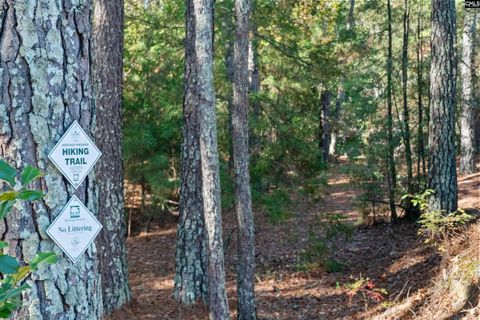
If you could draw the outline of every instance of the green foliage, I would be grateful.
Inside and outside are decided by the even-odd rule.
[[[2,252],[0,255],[0,272],[1,276],[0,285],[0,318],[9,318],[13,312],[20,308],[21,304],[21,296],[22,292],[30,288],[24,281],[33,271],[37,270],[40,264],[52,264],[56,262],[59,256],[52,252],[43,252],[37,253],[36,257],[31,260],[29,265],[23,265],[14,257],[7,254],[3,253],[3,249],[8,248],[8,243],[0,240],[0,248]],[[41,176],[41,172],[37,169],[30,166],[25,167],[19,176],[15,169],[2,160],[0,160],[0,179],[7,183],[6,188],[0,195],[0,218],[3,219],[8,215],[16,202],[21,200],[26,201],[33,201],[43,199],[43,193],[39,191],[27,189],[28,185]],[[18,177],[19,185],[15,182]]]
[[[433,194],[434,190],[428,189],[419,194],[407,194],[402,197],[403,200],[408,199],[414,206],[420,208],[421,216],[418,222],[420,225],[419,234],[426,237],[426,243],[430,244],[437,245],[442,241],[448,238],[452,234],[463,228],[466,224],[475,218],[464,211],[465,210],[459,209],[454,212],[448,213],[438,210],[430,210],[428,202],[429,196]]]
[[[291,206],[291,201],[287,191],[285,190],[277,189],[265,195],[262,199],[263,208],[266,212],[270,222],[274,224],[279,223],[282,221],[291,217],[291,213],[289,210],[290,204]]]
[[[123,98],[124,115],[123,130],[123,138],[125,177],[129,183],[143,185],[150,195],[148,204],[155,208],[164,206],[166,200],[178,201],[179,173],[180,166],[179,159],[181,141],[183,78],[184,1],[149,1],[127,0],[125,4],[125,30],[124,73],[125,77]],[[142,218],[150,219],[151,213]],[[155,209],[154,213],[161,212]]]
[[[298,255],[297,264],[297,269],[301,271],[310,271],[324,268],[327,272],[332,273],[343,271],[346,265],[340,261],[336,260],[333,253],[337,250],[337,241],[349,241],[353,238],[354,227],[349,223],[344,215],[338,214],[324,214],[314,225],[310,226],[309,233],[309,247]]]
[[[378,303],[383,302],[388,295],[387,289],[377,287],[377,286],[370,278],[364,277],[361,275],[358,277],[351,277],[351,281],[345,284],[344,284],[343,288],[346,290],[346,294],[349,300],[348,305],[351,306],[353,297],[358,295],[362,297],[365,305],[365,310],[368,310],[369,303],[373,302]]]

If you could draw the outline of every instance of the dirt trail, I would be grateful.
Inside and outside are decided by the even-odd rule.
[[[426,249],[416,235],[415,225],[402,223],[394,229],[387,225],[357,228],[350,242],[341,241],[332,256],[346,265],[346,269],[336,273],[327,273],[322,266],[300,271],[298,265],[300,253],[312,249],[312,238],[321,235],[318,227],[319,218],[326,213],[341,213],[355,220],[359,217],[354,205],[357,192],[345,174],[335,172],[328,175],[328,185],[323,196],[324,201],[313,203],[302,196],[295,195],[292,218],[277,224],[270,224],[261,211],[256,211],[257,269],[256,293],[258,308],[258,318],[266,320],[283,319],[368,319],[365,300],[360,296],[355,296],[350,302],[343,284],[351,282],[351,277],[363,276],[372,279],[375,285],[388,291],[387,301],[395,301],[418,291],[429,284],[440,259],[432,250]],[[208,319],[206,307],[200,306],[190,308],[182,307],[172,299],[175,245],[175,223],[156,228],[151,234],[133,237],[128,240],[130,279],[133,302],[108,319],[127,320],[146,319]],[[227,287],[232,318],[235,316],[236,300],[235,263],[237,258],[234,240],[226,252]],[[470,188],[479,184],[480,175],[460,179],[462,202],[477,207],[479,198]],[[233,228],[235,219],[232,212],[225,212],[224,217],[224,231],[227,236]],[[367,306],[372,310],[381,306],[370,301]]]

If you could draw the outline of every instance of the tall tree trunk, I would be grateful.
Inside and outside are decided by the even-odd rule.
[[[336,153],[336,147],[337,139],[340,127],[339,123],[340,119],[342,104],[345,98],[344,83],[343,77],[340,81],[339,86],[337,92],[337,97],[336,97],[334,113],[331,116],[331,132],[329,141],[329,148],[328,153],[329,157],[334,157]]]
[[[354,14],[355,6],[355,0],[350,0],[349,15],[348,14],[347,26],[347,30],[354,32],[355,30],[355,18]]]
[[[224,61],[226,68],[226,77],[229,83],[234,84],[234,68],[235,70],[234,61],[234,17],[227,16],[229,17],[225,17],[225,23],[224,27],[227,40],[226,40]],[[228,133],[229,137],[232,137],[233,127],[232,123],[233,97],[233,93],[229,92],[226,99],[227,100],[228,116],[227,121],[228,129]],[[234,169],[234,159],[233,142],[230,138],[228,141],[228,168],[230,173],[232,173]]]
[[[257,132],[253,129],[257,126],[260,116],[260,102],[256,96],[260,91],[261,82],[260,81],[259,67],[258,48],[258,27],[253,19],[253,15],[255,12],[255,8],[256,0],[251,0],[252,10],[251,8],[250,31],[248,50],[248,68],[249,90],[249,94],[255,98],[251,100],[252,119],[253,125],[250,131],[249,138],[250,136],[249,144],[252,168],[254,166],[260,152],[260,139]]]
[[[429,132],[429,147],[428,176],[429,188],[435,190],[429,202],[431,210],[443,210],[447,213],[455,211],[457,207],[457,192],[458,192],[456,171],[455,154],[455,93],[456,83],[455,72],[456,68],[455,53],[455,37],[456,23],[455,0],[433,0],[431,9],[432,15],[431,52],[430,86],[431,98]]]
[[[408,51],[410,10],[409,1],[405,0],[404,4],[405,6],[404,10],[403,23],[403,39],[402,62],[402,79],[403,101],[404,142],[405,147],[405,151],[407,170],[407,188],[408,192],[412,192],[413,168],[411,148],[409,115],[408,104]]]
[[[388,165],[388,178],[389,200],[389,204],[392,222],[396,223],[397,217],[395,203],[396,174],[395,166],[394,153],[393,130],[392,101],[392,20],[390,0],[388,0],[387,3],[388,29],[388,45],[387,68],[387,114],[388,148],[387,167]]]
[[[181,177],[179,215],[179,222],[177,228],[176,255],[176,266],[174,284],[174,298],[187,305],[193,304],[199,301],[208,302],[208,257],[205,224],[203,217],[202,174],[200,155],[200,125],[197,112],[198,102],[197,85],[198,79],[198,69],[196,57],[196,38],[195,15],[192,0],[186,0],[186,30],[185,53],[185,89],[183,108],[183,138],[181,156]]]
[[[248,111],[249,103],[248,91],[249,85],[248,76],[249,21],[251,9],[251,0],[235,0],[236,26],[236,33],[234,49],[234,63],[235,67],[234,78],[232,122],[233,126],[234,165],[235,179],[235,206],[238,228],[238,253],[239,259],[237,269],[237,283],[238,301],[237,306],[239,320],[256,320],[256,313],[254,287],[255,253],[254,224],[252,208],[249,167],[248,126]]]
[[[330,143],[331,128],[330,123],[330,111],[331,95],[331,91],[325,88],[321,88],[320,100],[319,121],[319,133],[318,140],[322,167],[326,166],[328,159]]]
[[[425,146],[425,139],[423,130],[424,124],[423,113],[424,111],[423,102],[423,40],[421,34],[422,22],[421,18],[422,10],[422,2],[419,1],[418,6],[417,34],[417,89],[418,117],[417,140],[417,176],[420,178],[426,176]]]
[[[460,174],[470,174],[475,172],[475,155],[476,151],[475,142],[475,131],[477,107],[475,96],[475,74],[474,63],[475,53],[476,31],[476,17],[477,13],[473,10],[465,10],[463,33],[462,60],[460,64],[460,68],[462,81],[462,107],[460,119],[461,144],[460,161]]]
[[[258,28],[254,21],[250,21],[250,33],[248,47],[248,69],[249,89],[249,93],[253,94],[257,94],[260,90],[260,77],[259,70],[258,47],[258,35],[257,37]],[[260,112],[260,106],[256,98],[252,103],[252,109],[254,117],[258,117]],[[255,3],[255,0],[252,0],[252,7]]]
[[[102,152],[102,156],[97,163],[97,182],[99,202],[98,211],[98,218],[104,227],[97,240],[99,265],[100,266],[104,312],[108,314],[130,300],[130,293],[128,283],[127,259],[125,242],[126,232],[124,201],[122,149],[122,121],[121,106],[122,102],[123,34],[123,0],[94,0],[93,39],[93,66],[92,71],[94,86],[97,124],[95,134],[97,145]]]
[[[225,285],[224,257],[223,248],[219,168],[215,104],[215,97],[213,77],[213,0],[187,0],[187,6],[189,1],[193,3],[193,16],[186,19],[193,18],[194,24],[196,82],[194,87],[196,100],[192,101],[195,107],[198,117],[200,137],[200,154],[202,177],[203,210],[208,247],[209,302],[211,319],[229,319],[229,311]]]
[[[95,117],[91,99],[92,91],[90,78],[91,62],[90,40],[92,27],[90,21],[92,5],[91,1],[76,2],[53,0],[44,1],[38,0],[0,0],[0,129],[0,157],[19,169],[29,164],[40,168],[46,174],[34,187],[47,193],[45,198],[33,204],[24,204],[16,208],[0,226],[1,239],[10,243],[9,251],[28,263],[38,251],[57,251],[61,257],[57,263],[35,272],[27,283],[32,287],[23,296],[24,304],[20,311],[15,314],[14,319],[100,319],[102,312],[102,296],[96,249],[93,243],[75,264],[69,260],[44,232],[74,194],[95,214],[98,202],[96,177],[93,171],[76,191],[55,167],[48,161],[48,154],[75,119],[91,137],[95,127]]]

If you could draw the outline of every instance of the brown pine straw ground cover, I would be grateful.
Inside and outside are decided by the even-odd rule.
[[[338,241],[333,257],[347,265],[343,271],[329,274],[321,265],[306,269],[299,268],[299,255],[311,248],[312,238],[322,231],[320,217],[326,213],[340,213],[354,220],[361,218],[355,207],[355,198],[358,192],[345,174],[335,172],[329,174],[328,185],[324,191],[323,201],[315,203],[299,195],[294,195],[292,217],[278,224],[269,223],[262,211],[255,211],[257,251],[256,294],[259,319],[416,319],[444,319],[438,308],[444,308],[445,313],[452,308],[452,298],[447,297],[447,293],[434,288],[440,274],[453,272],[437,250],[425,246],[423,240],[419,238],[414,224],[404,222],[393,228],[389,224],[361,225],[356,229],[350,241]],[[173,221],[155,227],[150,233],[137,235],[128,239],[130,282],[133,297],[131,303],[107,319],[123,320],[150,319],[208,319],[208,312],[205,306],[183,307],[172,299],[176,227]],[[226,253],[227,287],[232,319],[236,318],[236,292],[235,271],[236,251],[234,237],[235,218],[233,212],[224,212],[224,236],[234,235]],[[463,208],[480,208],[480,173],[459,178],[460,198],[459,206]],[[385,289],[387,293],[383,301],[365,300],[360,293],[349,297],[349,289],[344,286],[359,277],[369,278],[372,289]],[[473,242],[466,246],[466,235],[452,242],[451,260],[462,254],[480,258],[480,243],[476,244],[477,238],[470,237]],[[462,310],[471,309],[478,301],[478,293],[473,292]],[[478,319],[472,310],[458,314],[465,319]]]

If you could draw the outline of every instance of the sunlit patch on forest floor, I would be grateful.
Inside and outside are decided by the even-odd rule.
[[[350,221],[358,221],[360,217],[355,205],[357,191],[346,175],[336,172],[329,174],[327,187],[322,200],[315,203],[298,194],[291,195],[293,201],[292,216],[278,224],[271,224],[262,212],[256,212],[257,268],[256,294],[259,319],[371,319],[372,315],[393,306],[404,298],[415,295],[420,296],[432,282],[441,262],[440,256],[432,249],[426,247],[418,237],[415,225],[410,223],[401,223],[393,228],[388,224],[365,224],[357,226],[349,238],[333,239],[326,259],[339,262],[338,270],[329,273],[324,265],[313,263],[302,264],[301,259],[312,250],[315,259],[325,255],[317,246],[327,230],[322,225],[326,214],[342,214]],[[128,240],[130,280],[133,298],[131,303],[109,319],[123,320],[132,319],[208,319],[207,310],[204,306],[182,307],[172,299],[175,246],[175,223],[169,223],[160,227],[155,227],[151,233],[133,237]],[[235,266],[237,257],[234,236],[235,217],[232,212],[224,212],[224,237],[234,234],[226,252],[227,287],[232,317],[235,317],[236,299]],[[465,208],[480,207],[479,193],[480,174],[459,178],[460,206]],[[352,284],[368,278],[367,291],[380,290],[386,294],[377,300],[361,294],[350,295]]]

